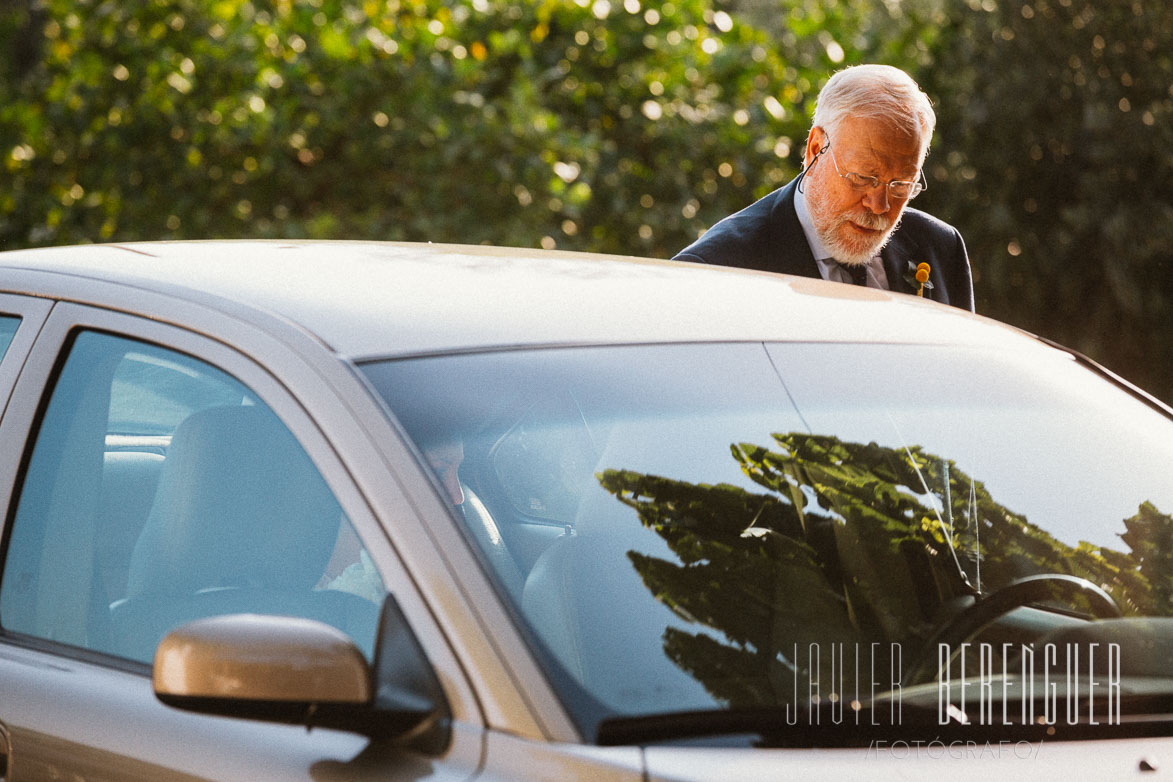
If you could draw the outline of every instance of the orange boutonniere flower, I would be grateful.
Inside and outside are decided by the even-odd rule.
[[[905,276],[905,281],[916,291],[916,295],[923,297],[925,289],[933,290],[933,285],[929,280],[931,272],[931,268],[930,264],[923,262],[918,264],[913,261],[909,261],[908,266],[908,270]]]

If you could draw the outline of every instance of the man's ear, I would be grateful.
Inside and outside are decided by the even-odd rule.
[[[804,152],[804,169],[809,168],[822,152],[826,151],[827,143],[827,135],[821,126],[813,126],[809,132],[806,141]]]

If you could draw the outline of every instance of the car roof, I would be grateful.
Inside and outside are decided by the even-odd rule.
[[[259,315],[273,315],[298,324],[342,355],[356,359],[521,346],[708,341],[844,341],[1021,346],[1028,341],[1016,330],[957,309],[901,294],[796,277],[668,261],[546,250],[419,243],[248,240],[103,244],[0,252],[0,288],[6,269],[35,269],[86,279],[98,279],[206,302],[209,295]]]

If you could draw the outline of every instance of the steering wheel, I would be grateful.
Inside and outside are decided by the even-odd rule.
[[[1014,580],[998,590],[981,597],[953,617],[930,638],[912,672],[912,681],[921,681],[924,675],[936,672],[937,649],[942,643],[951,647],[962,643],[984,626],[1014,609],[1038,602],[1062,597],[1070,600],[1085,598],[1094,617],[1107,619],[1121,617],[1122,613],[1116,602],[1106,591],[1086,579],[1066,574],[1040,574]]]

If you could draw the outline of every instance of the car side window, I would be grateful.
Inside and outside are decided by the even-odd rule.
[[[40,421],[19,494],[0,587],[0,625],[8,631],[149,663],[162,636],[181,623],[208,616],[243,612],[304,617],[323,621],[347,632],[370,659],[383,587],[350,524],[311,460],[276,414],[242,383],[207,363],[168,349],[87,330],[75,336]]]
[[[0,360],[4,356],[15,334],[21,318],[8,316],[0,316]]]

